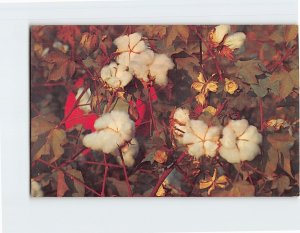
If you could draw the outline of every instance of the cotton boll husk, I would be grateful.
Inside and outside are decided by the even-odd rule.
[[[262,141],[262,135],[260,134],[255,126],[250,125],[246,130],[239,138],[239,139],[243,140],[247,140],[253,142],[257,144],[260,144]]]
[[[205,154],[203,144],[202,142],[197,142],[199,143],[195,143],[191,145],[188,145],[188,153],[192,156],[193,156],[197,159],[201,157],[201,156]]]
[[[204,143],[204,147],[205,153],[207,156],[213,157],[217,154],[216,153],[218,147],[218,144],[214,142],[210,141],[205,141]]]
[[[189,111],[188,109],[178,108],[177,108],[174,113],[174,114],[173,118],[177,121],[182,124],[185,124],[190,120],[189,115]]]
[[[239,32],[232,34],[225,38],[224,43],[224,45],[228,46],[230,49],[235,50],[233,49],[238,49],[243,46],[244,42],[246,38],[246,36],[245,34],[241,32]]]
[[[221,127],[213,126],[211,127],[209,127],[205,136],[205,140],[216,141],[219,139],[221,131]]]
[[[213,33],[212,38],[211,38],[213,42],[218,44],[221,43],[225,35],[229,33],[230,31],[230,26],[228,25],[219,25],[215,27],[215,31]]]
[[[206,139],[205,138],[206,132],[207,134],[208,127],[205,122],[204,122],[200,120],[190,120],[190,125],[192,132],[196,135],[202,140]]]
[[[243,161],[247,160],[248,161],[252,161],[259,153],[260,155],[260,150],[259,146],[255,143],[248,141],[246,141],[238,140],[237,144],[240,151],[240,160]]]
[[[242,119],[240,120],[231,120],[228,125],[230,127],[233,129],[237,137],[241,136],[244,133],[248,126],[248,121],[246,119]]]
[[[115,39],[113,43],[117,46],[118,50],[121,51],[128,50],[129,41],[129,37],[128,35],[124,35],[122,36],[121,36]]]
[[[223,132],[223,136],[220,140],[220,141],[222,145],[223,146],[227,148],[232,148],[236,147],[236,137],[235,133],[231,127],[228,126],[224,128],[222,134]]]
[[[81,106],[78,107],[86,113],[89,113],[91,110],[91,105],[90,107],[91,99],[91,91],[90,89],[86,89],[88,90],[83,94],[81,98],[80,97],[79,105],[83,105]],[[84,89],[83,87],[82,87],[78,89],[76,97],[75,96],[76,100],[77,100],[82,93]]]
[[[42,190],[41,185],[36,181],[32,179],[31,180],[31,196],[34,197],[43,197],[44,195],[43,191]]]
[[[227,162],[232,163],[240,163],[240,153],[237,147],[231,148],[227,148],[223,146],[222,145],[219,149],[219,153],[221,157],[225,159]]]

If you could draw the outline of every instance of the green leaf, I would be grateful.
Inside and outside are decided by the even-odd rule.
[[[237,66],[237,71],[236,76],[246,83],[251,84],[255,84],[259,83],[257,81],[256,75],[260,75],[264,73],[266,70],[264,66],[261,61],[257,60],[249,60],[247,61],[237,61],[235,64],[236,68]]]
[[[280,97],[284,99],[285,98],[292,92],[294,88],[298,88],[299,83],[298,78],[299,78],[297,69],[296,71],[287,72],[286,70],[282,70],[279,72],[275,73],[270,77],[270,81],[274,83],[277,82],[279,82],[279,93]]]

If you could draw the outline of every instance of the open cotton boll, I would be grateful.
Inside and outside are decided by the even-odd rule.
[[[200,120],[190,120],[189,125],[191,129],[189,132],[184,133],[181,141],[183,145],[186,145],[188,149],[188,153],[198,159],[200,157],[204,155],[208,156],[213,157],[215,156],[218,148],[218,143],[220,135],[221,129],[221,128],[216,126],[208,127],[205,122],[204,122]]]
[[[34,197],[43,197],[44,195],[44,193],[43,193],[41,185],[36,181],[33,179],[31,179],[31,196]]]
[[[120,111],[115,110],[111,112],[103,114],[101,117],[96,120],[94,126],[96,131],[90,134],[86,135],[83,139],[83,145],[93,150],[102,151],[105,153],[111,153],[118,149],[118,148],[124,146],[125,142],[129,141],[134,137],[135,129],[135,125],[133,121],[129,117],[128,113]]]
[[[120,53],[116,58],[117,63],[120,64],[124,65],[128,67],[131,60],[136,56],[144,51],[148,48],[144,40],[142,40],[142,35],[139,33],[133,33],[133,34],[121,36],[114,40],[114,44],[117,46],[117,52]]]
[[[132,167],[134,165],[136,156],[137,156],[139,149],[139,145],[137,140],[135,139],[137,138],[133,138],[130,142],[122,147],[121,150],[125,165],[128,167]],[[117,157],[116,158],[119,164],[122,164],[122,161],[119,152],[119,150],[117,150],[113,152],[113,155]]]
[[[243,119],[244,120],[231,120],[228,124],[223,130],[223,136],[220,140],[221,146],[219,150],[220,156],[226,160],[231,163],[238,163],[242,161],[251,161],[260,153],[260,149],[259,145],[262,141],[262,135],[260,134],[255,126],[249,125],[247,120]]]
[[[91,110],[91,93],[90,89],[87,89],[87,90],[82,96],[80,99],[79,104],[79,108],[85,112],[85,113],[89,113]],[[82,93],[84,89],[83,87],[82,87],[78,89],[77,93],[75,99],[76,97],[76,101]]]
[[[178,122],[182,124],[185,124],[190,120],[189,115],[189,111],[188,109],[178,108],[177,108],[174,113],[174,114],[173,118]]]
[[[220,25],[216,26],[210,34],[210,38],[213,43],[220,44],[222,41],[225,35],[229,33],[230,31],[230,26],[228,25]]]
[[[148,76],[149,72],[149,65],[153,62],[154,58],[154,53],[152,50],[148,49],[145,50],[145,51],[137,55],[130,61],[129,68],[130,72],[134,74],[138,79],[143,81],[148,82],[149,80]]]
[[[113,62],[108,65],[103,67],[101,70],[101,79],[110,87],[114,89],[123,88],[133,79],[132,74],[128,71],[126,66],[122,65],[119,65],[114,62]]]
[[[245,34],[241,32],[237,32],[237,33],[232,34],[226,37],[224,41],[224,45],[228,46],[231,50],[238,49],[242,47],[246,38],[246,36]]]
[[[160,86],[164,86],[167,85],[168,81],[167,75],[168,71],[169,70],[174,68],[174,64],[172,60],[166,55],[164,54],[155,54],[153,62],[149,67],[149,69],[151,77],[153,77],[155,83]]]

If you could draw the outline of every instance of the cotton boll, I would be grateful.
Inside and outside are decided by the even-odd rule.
[[[238,140],[237,144],[240,151],[240,160],[243,161],[247,160],[248,161],[252,161],[256,156],[256,155],[260,153],[260,149],[258,145],[255,143],[248,141],[246,141]]]
[[[167,72],[169,69],[173,69],[174,65],[173,61],[170,58],[164,54],[155,54],[153,62],[149,67],[150,73],[150,75],[154,78],[155,82],[156,83],[161,86],[165,86],[167,83]]]
[[[96,120],[94,126],[97,131],[93,133],[86,135],[83,139],[83,144],[87,147],[93,150],[97,150],[102,151],[105,153],[111,153],[117,149],[125,144],[125,142],[129,141],[133,138],[135,131],[135,125],[133,121],[129,117],[128,113],[120,111],[111,111],[113,112],[103,114],[101,117]]]
[[[215,142],[209,141],[205,141],[204,143],[204,147],[205,155],[212,157],[213,157],[217,154],[216,153],[218,147],[218,144]]]
[[[148,76],[149,72],[149,67],[143,63],[142,63],[135,61],[131,61],[129,65],[129,71],[136,76],[136,78],[145,82],[148,82],[149,80]]]
[[[242,135],[238,138],[241,140],[247,140],[253,142],[257,144],[260,144],[262,141],[262,135],[259,133],[258,132],[257,128],[254,126],[250,125],[246,130],[243,135]]]
[[[215,27],[213,32],[210,35],[211,41],[215,43],[220,44],[222,41],[225,35],[229,33],[230,31],[230,26],[228,25],[219,25]]]
[[[139,149],[139,145],[137,140],[135,139],[137,138],[133,138],[130,142],[121,149],[124,162],[127,167],[131,167],[133,166],[135,162],[135,158],[138,153]],[[120,157],[119,153],[117,153],[117,157],[116,158],[119,164],[122,164],[122,161]]]
[[[203,141],[205,140],[205,136],[207,132],[208,128],[209,127],[205,124],[206,123],[200,120],[190,120],[190,126],[193,133],[199,138]]]
[[[132,74],[128,71],[126,66],[119,64],[121,65],[118,65],[114,62],[113,62],[108,65],[103,67],[101,71],[101,77],[104,82],[110,87],[114,89],[123,88],[133,79]]]
[[[224,45],[228,46],[230,49],[235,50],[233,49],[238,49],[243,46],[244,42],[246,38],[246,36],[245,34],[241,32],[239,32],[232,34],[225,38],[224,43]]]
[[[221,128],[216,126],[211,126],[213,127],[209,127],[205,136],[205,140],[215,141],[219,141],[218,140],[220,136],[221,130]]]
[[[44,193],[43,193],[41,185],[36,181],[33,179],[31,179],[31,196],[34,197],[43,197],[44,195]]]
[[[132,61],[138,62],[143,64],[148,65],[152,64],[154,59],[155,55],[153,51],[149,49],[147,49],[143,52],[142,52],[133,58]]]
[[[85,93],[84,93],[80,99],[79,104],[80,106],[78,107],[86,113],[89,113],[91,110],[91,90],[89,89],[87,89]],[[84,88],[82,87],[80,88],[79,88],[77,92],[76,99],[77,100],[84,90]]]
[[[241,136],[244,133],[248,126],[248,121],[245,119],[241,119],[243,120],[231,120],[228,125],[230,127],[233,129],[237,137]]]
[[[178,108],[177,108],[174,113],[174,114],[173,118],[177,121],[182,124],[185,124],[190,120],[189,115],[189,111],[188,109]]]
[[[198,141],[200,142],[196,143],[195,143],[191,145],[188,145],[188,153],[192,156],[193,156],[197,159],[199,159],[202,155],[206,154],[205,153],[203,145],[203,142]]]
[[[221,144],[225,147],[228,148],[232,148],[236,147],[236,136],[234,132],[231,128],[227,126],[223,130],[223,136],[220,140]]]
[[[130,60],[130,52],[124,52],[120,54],[115,58],[117,59],[115,59],[118,64],[123,64],[121,65],[129,66]]]
[[[197,143],[201,141],[202,140],[198,137],[192,132],[186,132],[185,134],[184,132],[182,139],[182,143],[186,145]]]
[[[115,39],[113,43],[117,46],[118,50],[121,51],[128,50],[129,40],[129,39],[128,35],[124,35],[122,36],[121,36]]]
[[[227,148],[223,146],[222,145],[219,149],[220,156],[224,158],[227,162],[232,163],[240,163],[240,153],[237,147],[233,148]]]
[[[131,49],[137,52],[140,52],[146,49],[148,47],[144,44],[146,43],[140,39],[142,39],[142,35],[140,33],[136,32],[137,33],[130,34],[129,37],[129,45],[130,49]]]

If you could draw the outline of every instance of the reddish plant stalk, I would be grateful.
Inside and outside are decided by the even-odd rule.
[[[52,169],[61,171],[71,179],[83,186],[88,190],[90,191],[99,197],[101,197],[101,194],[96,191],[92,188],[83,183],[83,182],[74,176],[70,174],[66,171],[49,163],[48,162],[41,159],[37,159],[36,161],[40,162],[46,165],[47,166],[52,168]]]
[[[81,163],[93,165],[105,166],[105,163],[104,162],[88,161],[81,161]],[[120,165],[110,163],[106,163],[107,166],[109,167],[120,168],[124,168]]]
[[[150,111],[152,121],[155,132],[157,129],[157,127],[153,111],[152,100],[151,96],[150,87],[148,87],[148,96]]]
[[[123,171],[125,178],[127,188],[128,192],[128,196],[131,197],[132,197],[132,193],[129,181],[127,174],[126,168],[123,156],[121,150],[119,150],[120,155],[122,163]]]
[[[159,188],[171,172],[172,172],[176,165],[180,163],[187,155],[187,153],[185,152],[183,152],[171,166],[167,169],[166,169],[159,179],[152,191],[150,195],[151,197],[155,197],[157,192]]]
[[[107,176],[108,170],[109,166],[108,168],[106,157],[106,155],[104,152],[103,157],[103,159],[105,167],[104,175],[103,180],[101,194],[102,197],[106,196],[105,195],[105,188]]]

